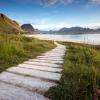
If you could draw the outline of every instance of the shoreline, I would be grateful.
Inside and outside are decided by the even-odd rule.
[[[96,46],[100,45],[100,42],[92,41],[88,41],[88,38],[87,41],[86,40],[82,41],[78,41],[70,40],[62,39],[64,40],[60,39],[56,39],[55,37],[53,38],[43,37],[44,33],[43,35],[39,34],[32,35],[28,34],[28,35],[25,34],[24,36],[28,37],[32,37],[42,40],[48,40],[62,42],[66,42],[79,43],[87,44],[92,45],[98,45]],[[49,33],[49,35],[50,35],[50,34]],[[51,34],[51,36],[52,36],[52,35]]]

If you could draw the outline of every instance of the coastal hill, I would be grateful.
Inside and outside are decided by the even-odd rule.
[[[35,34],[39,33],[39,30],[34,28],[31,24],[23,24],[21,27],[26,33]]]
[[[1,13],[0,14],[0,33],[10,33],[8,34],[12,33],[16,33],[23,32],[23,31],[20,26],[17,22],[9,18],[5,15]]]
[[[35,30],[31,24],[24,24],[20,27],[26,32],[33,33]]]

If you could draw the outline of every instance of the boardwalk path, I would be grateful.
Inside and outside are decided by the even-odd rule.
[[[61,76],[62,67],[63,59],[64,54],[66,49],[65,50],[65,46],[55,43],[57,44],[57,47],[54,49],[39,56],[35,59],[31,59],[28,61],[23,62],[25,63],[19,64],[19,65],[8,69],[4,72],[0,74],[0,100],[48,100],[48,98],[44,97],[43,94],[51,87],[56,85],[58,85],[54,82],[60,80]]]

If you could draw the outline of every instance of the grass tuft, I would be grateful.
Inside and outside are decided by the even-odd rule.
[[[30,59],[28,58],[33,58],[40,54],[49,50],[55,47],[56,46],[52,43],[54,42],[48,41],[44,41],[33,38],[30,38],[19,35],[5,34],[0,34],[0,72],[4,71],[5,70],[10,67],[23,62],[24,61]]]
[[[65,59],[63,67],[64,70],[62,72],[62,77],[57,87],[54,87],[49,90],[45,95],[49,97],[52,100],[94,100],[94,98],[96,95],[96,90],[99,89],[100,89],[100,51],[99,46],[97,47],[92,46],[88,45],[83,45],[71,43],[66,43],[64,44],[68,47],[69,45],[68,52],[67,50],[64,59]]]

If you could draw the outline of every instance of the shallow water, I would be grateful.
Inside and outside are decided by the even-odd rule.
[[[38,34],[36,35],[27,35],[30,37],[36,37],[40,39],[47,40],[53,40],[64,41],[75,42],[79,42],[93,44],[100,45],[100,34],[85,34],[79,35],[81,34],[73,35],[58,35],[44,34]]]

